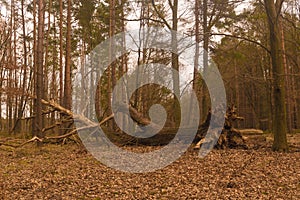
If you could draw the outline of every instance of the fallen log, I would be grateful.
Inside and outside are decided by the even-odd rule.
[[[238,131],[243,135],[262,135],[264,132],[262,130],[258,129],[239,129]]]

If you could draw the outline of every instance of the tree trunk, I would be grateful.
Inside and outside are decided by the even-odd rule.
[[[71,0],[68,0],[67,11],[67,30],[66,45],[66,49],[65,68],[65,73],[64,94],[64,107],[70,110],[71,108],[72,101],[72,97],[71,90],[72,92],[71,75],[71,9],[72,3],[71,5]]]
[[[108,115],[111,115],[112,111],[111,102],[112,96],[112,92],[116,82],[115,74],[116,76],[115,67],[115,66],[112,61],[113,61],[114,57],[114,45],[111,40],[109,47],[109,61],[110,65],[108,69],[107,68],[108,73],[107,94],[107,99]],[[109,17],[109,36],[111,39],[115,33],[115,7],[116,3],[115,0],[110,0],[109,3],[109,12],[110,10]],[[110,121],[108,122],[110,130],[111,129],[113,129],[113,123]]]
[[[67,21],[66,40],[66,48],[65,59],[64,78],[64,86],[63,95],[64,93],[63,100],[63,106],[67,109],[71,110],[72,104],[72,86],[71,79],[72,75],[71,66],[72,65],[71,60],[71,50],[72,52],[71,45],[71,12],[72,0],[68,0],[67,3]],[[66,133],[68,128],[70,127],[72,123],[66,122],[68,123],[62,124],[63,131],[62,129],[61,134],[65,134]],[[62,116],[63,118],[66,116]]]
[[[61,0],[59,2],[60,9],[59,13],[60,17],[59,26],[59,45],[60,52],[59,61],[59,85],[60,91],[59,96],[60,100],[60,104],[63,105],[63,72],[63,1]]]
[[[34,108],[36,111],[35,120],[35,124],[34,135],[40,138],[44,137],[42,130],[44,126],[44,122],[42,112],[43,111],[42,106],[43,108],[41,101],[43,99],[44,89],[43,84],[44,86],[43,79],[43,73],[44,75],[43,69],[43,65],[44,57],[43,59],[44,53],[44,11],[45,13],[44,6],[44,0],[40,0],[39,2],[38,0],[38,30],[37,51],[37,69],[36,74],[36,99]]]
[[[51,87],[51,93],[50,97],[55,101],[57,101],[58,97],[57,96],[57,86],[56,75],[56,71],[58,68],[57,62],[54,62],[53,65],[52,70]],[[57,47],[57,40],[55,40],[54,45],[56,47],[53,51],[53,60],[59,60],[58,56]],[[56,19],[57,19],[55,14],[53,14],[53,20],[54,34],[54,38],[57,38]],[[55,122],[56,116],[55,112],[52,112],[51,115],[51,124],[54,124]],[[55,130],[53,128],[52,130],[52,134],[54,134]]]
[[[203,50],[204,48],[203,55],[203,75],[205,76],[207,68],[208,68],[208,64],[209,38],[208,19],[208,0],[203,0],[203,41]],[[202,103],[201,116],[205,117],[202,119],[204,120],[205,118],[206,115],[207,117],[208,109],[208,96],[204,80],[202,82],[201,88],[202,86],[201,92],[202,90]]]
[[[285,101],[285,82],[284,73],[283,58],[281,33],[280,14],[283,0],[277,0],[275,4],[273,0],[264,0],[266,12],[268,17],[269,30],[270,38],[271,56],[272,64],[273,86],[274,107],[273,122],[273,131],[274,137],[273,150],[278,151],[288,151],[288,147],[286,134],[287,130],[286,112]]]
[[[283,60],[283,65],[285,76],[285,81],[286,99],[286,105],[287,123],[287,130],[290,134],[292,131],[292,114],[291,109],[292,103],[291,99],[292,97],[290,89],[291,88],[290,81],[289,70],[288,68],[286,55],[285,46],[284,35],[283,24],[280,19],[280,28],[281,40],[281,44]]]
[[[197,100],[199,98],[198,93],[199,95],[199,90],[198,92],[199,86],[199,82],[198,84],[199,78],[199,74],[198,76],[199,69],[199,65],[200,47],[199,43],[200,41],[200,9],[199,0],[195,0],[195,12],[194,10],[195,18],[195,43],[196,41],[195,49],[194,62],[193,81],[193,89],[197,96]],[[191,98],[189,107],[189,111],[190,115],[188,115],[188,122],[190,125],[190,120],[195,114],[193,110],[191,105],[192,105],[196,102],[193,102],[193,98]]]
[[[33,71],[32,90],[32,94],[36,95],[37,79],[37,38],[36,34],[37,24],[36,16],[37,6],[36,1],[33,1]],[[32,136],[36,136],[36,118],[35,116],[32,120]],[[33,99],[31,110],[32,111],[31,115],[34,116],[36,115],[36,99],[37,98]]]
[[[21,10],[22,26],[23,44],[23,51],[24,61],[23,66],[24,72],[23,70],[23,75],[22,80],[23,78],[22,88],[22,92],[18,108],[18,114],[17,118],[15,122],[14,129],[13,127],[12,131],[16,131],[17,133],[21,131],[20,128],[20,120],[23,114],[25,105],[26,105],[27,100],[27,96],[25,97],[26,88],[27,74],[27,53],[26,36],[26,32],[24,10],[24,0],[21,0]]]
[[[175,73],[173,73],[173,80],[174,100],[173,107],[174,111],[174,121],[176,125],[179,125],[180,123],[180,107],[178,106],[178,102],[175,100],[177,99],[176,97],[180,98],[179,78],[179,59],[178,48],[177,33],[176,33],[178,30],[178,0],[174,0],[173,5],[169,5],[172,7],[172,30],[174,31],[172,34],[172,58],[171,56],[172,62],[171,60],[173,71],[174,69]],[[180,99],[177,100],[180,101]]]
[[[8,49],[9,55],[9,66],[10,64],[8,71],[8,79],[7,86],[9,90],[8,92],[7,99],[7,132],[10,133],[12,126],[12,115],[13,109],[12,96],[13,78],[13,71],[12,71],[14,67],[14,56],[16,56],[12,53],[15,52],[12,45],[14,43],[13,38],[13,34],[15,35],[16,33],[14,29],[16,27],[14,26],[15,20],[15,2],[16,1],[12,0],[11,5],[11,14],[10,25],[9,25],[11,29],[10,33],[9,50]]]
[[[64,103],[64,97],[63,99],[64,93],[64,86],[63,69],[63,50],[64,52],[63,43],[63,37],[64,33],[63,28],[63,23],[64,19],[63,12],[63,0],[59,0],[59,21],[59,99],[60,105],[63,105]],[[64,133],[61,125],[60,133],[61,135]],[[63,118],[63,114],[61,114],[60,117],[61,121]]]

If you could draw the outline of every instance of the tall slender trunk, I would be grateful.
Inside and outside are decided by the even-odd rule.
[[[177,50],[178,52],[178,45],[177,36],[176,32],[178,31],[178,0],[174,0],[173,3],[173,5],[169,5],[172,7],[172,30],[174,31],[172,34],[172,51],[173,51],[171,56],[172,62],[171,60],[172,67],[175,72],[174,74],[173,72],[173,80],[174,100],[173,107],[174,111],[174,121],[176,125],[179,125],[180,123],[180,108],[176,100],[176,97],[180,98],[179,78],[179,56]],[[180,101],[180,99],[177,100]]]
[[[122,77],[127,71],[127,54],[124,54],[121,59],[121,64],[119,68],[119,77]],[[123,127],[123,130],[128,130],[129,120],[128,122],[128,117],[127,115],[123,115],[121,127]],[[125,100],[127,96],[126,89],[127,88],[123,87],[121,89],[121,94],[122,100]],[[124,19],[125,17],[125,13],[124,8],[125,10],[124,4],[124,0],[122,3],[122,9],[123,7],[121,14],[121,18]],[[122,45],[124,48],[126,47],[126,43],[125,34],[123,34],[122,39]],[[121,31],[124,32],[125,32],[125,27],[126,25],[125,20],[122,20],[122,24]],[[126,103],[128,103],[127,101]]]
[[[71,110],[72,106],[72,85],[71,80],[72,76],[71,65],[72,65],[71,60],[71,30],[71,12],[72,0],[67,0],[67,21],[66,40],[65,59],[64,77],[63,98],[63,106],[68,109]],[[70,122],[64,122],[62,125],[63,130],[61,130],[61,134],[65,134],[68,130],[72,123]],[[63,119],[66,116],[62,116]]]
[[[70,110],[71,109],[72,101],[72,97],[71,90],[72,92],[71,73],[71,7],[72,5],[71,0],[68,0],[67,11],[67,29],[66,46],[66,50],[65,67],[65,71],[64,75],[65,75],[64,94],[64,107]]]
[[[37,57],[36,86],[36,102],[35,107],[36,111],[35,122],[35,127],[34,134],[39,137],[42,138],[44,137],[43,129],[44,125],[44,121],[42,113],[43,109],[43,105],[42,105],[41,101],[44,96],[44,82],[43,80],[44,70],[43,71],[44,64],[44,15],[45,13],[44,0],[39,0],[38,3],[38,29],[37,50]]]
[[[59,23],[59,50],[60,48],[59,57],[59,89],[59,94],[60,104],[63,105],[63,93],[64,95],[63,86],[63,19],[63,0],[59,0],[59,8],[60,6],[59,13],[60,18]]]
[[[32,88],[32,92],[35,97],[36,94],[37,88],[37,38],[36,34],[37,24],[36,16],[37,6],[36,1],[33,1],[33,73]],[[35,98],[34,98],[31,109],[32,111],[32,116],[34,116],[33,120],[32,121],[32,136],[36,136],[35,135],[37,131],[35,130],[36,128],[36,103],[37,99]]]
[[[51,24],[51,18],[52,4],[52,0],[49,0],[48,5],[48,11],[47,9],[48,16],[47,27],[47,31],[45,37],[45,57],[44,74],[48,74],[50,73],[49,64],[49,44]],[[45,99],[47,99],[49,98],[48,94],[52,95],[51,94],[49,90],[49,81],[50,76],[44,76],[44,93],[43,95]],[[48,113],[44,118],[45,120],[44,122],[46,127],[52,122],[48,121],[50,120]]]
[[[290,81],[289,70],[287,64],[286,54],[285,47],[284,34],[282,20],[279,20],[280,26],[281,41],[282,55],[283,65],[285,77],[285,82],[286,100],[286,105],[287,123],[287,130],[290,134],[292,131],[292,120],[291,105],[292,101],[291,103],[290,83]]]
[[[203,41],[203,50],[204,48],[203,55],[203,74],[205,77],[208,66],[208,62],[209,40],[208,19],[208,0],[203,0]],[[205,85],[204,81],[202,81],[203,83],[201,84],[202,88],[201,90],[202,92],[202,111],[201,113],[202,119],[203,121],[206,117],[208,112],[208,96]]]
[[[51,28],[51,20],[52,4],[52,0],[49,0],[48,4],[48,8],[47,12],[48,12],[47,31],[45,37],[45,62],[44,73],[46,74],[50,73],[49,66],[49,43]],[[47,95],[50,91],[49,90],[49,77],[47,76],[45,76],[44,81],[45,97],[48,98]]]
[[[7,132],[10,133],[12,126],[12,113],[13,115],[12,95],[11,91],[13,80],[14,57],[13,52],[14,52],[12,44],[14,43],[13,39],[13,35],[17,34],[16,33],[14,29],[15,17],[14,18],[15,12],[15,2],[16,1],[12,0],[11,5],[11,14],[10,25],[9,52],[9,66],[10,64],[8,71],[8,81],[7,86],[9,90],[8,92],[7,99]]]
[[[292,103],[291,101],[292,105],[291,107],[292,111],[291,110],[292,114],[293,117],[291,118],[293,119],[292,122],[292,126],[294,129],[298,129],[298,126],[299,128],[297,121],[298,123],[298,112],[297,99],[296,84],[295,80],[295,76],[291,76],[291,93]],[[291,74],[294,74],[294,70],[295,69],[291,68]]]
[[[111,106],[112,98],[112,91],[114,87],[116,82],[115,75],[115,66],[112,62],[114,57],[114,45],[111,41],[109,47],[109,61],[110,65],[108,69],[107,70],[108,77],[107,98],[108,114],[109,116],[112,112],[112,108]],[[112,38],[115,32],[115,8],[116,4],[115,0],[110,0],[109,3],[109,8],[110,12],[109,17],[109,37]],[[113,129],[113,125],[111,121],[108,122],[110,130],[111,129]]]
[[[18,13],[18,12],[15,5],[14,4],[13,10],[12,10],[14,14],[13,17],[14,18],[13,29],[14,34],[13,41],[14,46],[13,50],[14,54],[13,59],[13,65],[14,75],[13,73],[14,78],[14,82],[13,87],[15,88],[19,88],[18,83],[19,83],[17,71],[17,34]],[[13,121],[15,122],[16,118],[17,120],[18,103],[18,99],[19,97],[17,93],[15,95],[15,102],[13,108],[13,119],[11,122],[10,132],[14,126]]]
[[[20,121],[23,114],[28,97],[28,95],[25,95],[27,82],[27,64],[28,66],[27,59],[27,54],[26,35],[26,28],[24,10],[24,0],[21,0],[21,10],[22,26],[23,44],[23,56],[24,61],[23,66],[22,87],[22,92],[18,108],[18,114],[17,118],[15,122],[14,129],[13,127],[12,131],[20,132]]]
[[[273,150],[278,151],[288,151],[287,136],[286,137],[287,127],[286,115],[285,94],[285,87],[284,68],[283,61],[282,42],[281,31],[280,33],[281,27],[280,21],[281,5],[282,7],[281,0],[277,0],[274,4],[274,0],[264,0],[266,12],[268,17],[269,31],[270,36],[271,58],[272,62],[273,88],[274,106],[273,125],[273,131],[274,137]]]
[[[193,89],[197,96],[198,99],[199,95],[199,90],[198,92],[199,86],[199,82],[198,84],[199,78],[199,74],[198,76],[199,68],[199,64],[200,48],[200,44],[199,46],[200,40],[200,8],[199,1],[201,0],[195,0],[195,12],[194,10],[195,18],[195,40],[196,44],[195,47],[194,64],[193,81]],[[194,111],[192,109],[192,105],[194,104],[193,99],[195,98],[191,98],[189,107],[189,111],[190,115],[188,115],[188,123],[190,123],[190,119],[195,115]]]
[[[54,46],[55,48],[53,50],[53,60],[54,60],[52,68],[51,88],[51,92],[50,95],[51,99],[55,100],[56,102],[57,98],[57,90],[56,75],[56,71],[58,66],[56,61],[58,60],[57,44],[56,40],[57,36],[56,21],[56,16],[57,15],[53,14],[53,18],[54,36],[55,40],[54,41]],[[54,124],[55,122],[56,115],[55,112],[52,112],[51,115],[51,124]],[[52,129],[52,134],[56,133],[55,132],[55,129]]]

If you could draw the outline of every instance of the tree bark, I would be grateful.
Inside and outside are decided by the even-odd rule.
[[[284,0],[277,0],[274,4],[274,0],[264,0],[266,12],[268,17],[269,30],[270,38],[271,56],[272,64],[273,86],[274,107],[273,122],[273,126],[274,142],[272,147],[274,151],[288,151],[287,136],[286,137],[287,127],[286,115],[285,98],[285,81],[284,74],[283,57],[281,31],[280,16],[282,4]]]
[[[72,4],[71,0],[68,0],[67,11],[67,30],[66,45],[66,49],[65,68],[65,75],[64,94],[64,107],[68,109],[71,109],[72,103],[72,93],[71,72],[71,30],[71,8]]]
[[[286,99],[286,105],[287,123],[287,130],[290,134],[292,131],[292,115],[291,108],[292,104],[291,97],[292,99],[291,91],[291,89],[290,91],[292,85],[290,83],[289,71],[287,63],[286,53],[285,46],[284,35],[283,24],[280,19],[280,28],[281,40],[281,44],[283,60],[283,65],[285,76],[285,81]]]
[[[59,47],[60,51],[59,60],[59,85],[60,91],[59,96],[60,100],[60,104],[63,105],[63,71],[63,1],[61,0],[59,0],[59,7],[60,5],[59,14],[60,18],[59,25]]]
[[[44,74],[43,69],[43,65],[44,57],[43,59],[44,53],[44,11],[45,13],[44,6],[44,0],[40,0],[38,3],[38,30],[37,51],[37,56],[36,87],[36,94],[37,98],[36,99],[34,108],[36,109],[34,135],[40,138],[44,137],[42,130],[44,126],[44,122],[43,118],[42,107],[43,107],[41,101],[43,99],[44,89],[43,76]]]
[[[36,17],[37,9],[37,2],[35,1],[33,1],[33,71],[32,90],[32,94],[36,95],[37,79],[37,38],[36,34],[38,33],[36,31],[37,27],[37,21]],[[31,116],[35,116],[36,114],[36,99],[37,98],[33,99],[31,110],[32,111]],[[36,118],[34,117],[32,121],[32,136],[35,136],[36,134]]]
[[[204,48],[203,55],[203,75],[205,76],[208,66],[208,55],[209,39],[210,35],[208,25],[208,0],[203,0],[203,41],[203,50]],[[202,119],[204,119],[208,112],[208,100],[205,83],[203,79],[202,82],[201,87],[202,95],[202,103],[201,116],[205,117]]]
[[[173,83],[174,101],[173,105],[174,113],[174,121],[176,125],[179,125],[180,123],[180,108],[178,105],[178,101],[177,103],[176,98],[179,102],[181,100],[176,97],[180,98],[179,78],[179,55],[177,51],[178,51],[178,41],[177,37],[178,25],[178,0],[174,0],[173,3],[173,5],[170,4],[170,5],[172,9],[172,30],[174,31],[172,34],[172,58],[171,56],[172,62],[171,60],[172,67],[174,71],[173,76]]]

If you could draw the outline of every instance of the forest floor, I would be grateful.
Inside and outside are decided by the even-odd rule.
[[[124,173],[107,167],[99,162],[90,154],[75,144],[58,145],[48,144],[38,149],[33,143],[15,150],[10,150],[0,146],[0,199],[9,200],[20,199],[51,199],[55,200],[66,199],[145,199],[275,199],[300,199],[300,134],[289,135],[289,142],[294,146],[289,153],[271,152],[271,142],[267,140],[264,145],[255,145],[247,150],[232,149],[220,150],[214,150],[202,160],[198,156],[198,151],[191,149],[185,153],[182,157],[166,168],[150,173],[138,174]],[[127,147],[137,149],[142,147]]]

